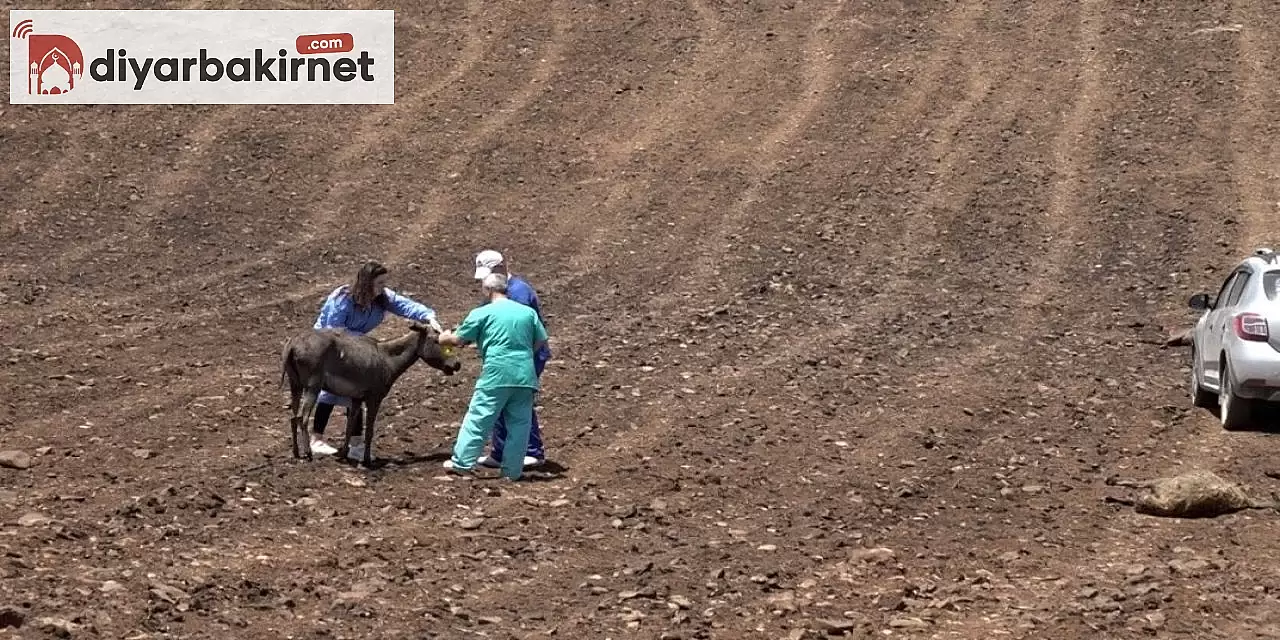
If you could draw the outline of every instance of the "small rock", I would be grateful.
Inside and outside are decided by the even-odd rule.
[[[859,560],[870,563],[884,563],[892,560],[895,556],[894,551],[890,549],[881,547],[882,548],[861,549],[853,552],[852,556],[854,560]]]
[[[153,454],[150,450],[144,449],[137,449],[132,452],[132,456],[142,459],[147,459],[151,458]]]
[[[1027,485],[1022,487],[1022,492],[1030,494],[1038,494],[1044,492],[1045,488],[1040,485]]]
[[[669,601],[680,609],[685,610],[692,608],[692,602],[687,597],[680,595],[674,595],[669,597]]]
[[[124,590],[126,588],[120,583],[113,580],[108,580],[101,585],[100,590],[104,593],[111,593]]]
[[[31,527],[46,524],[52,521],[50,518],[42,514],[36,513],[27,513],[19,518],[17,522],[18,525],[24,527]]]
[[[482,518],[467,518],[460,521],[459,524],[460,528],[467,530],[474,530],[479,528],[483,525],[484,519]]]
[[[924,621],[918,618],[894,618],[889,621],[889,626],[892,628],[926,628],[930,625]]]
[[[20,609],[10,606],[0,607],[0,629],[9,628],[19,628],[26,622],[26,614]]]
[[[0,453],[0,467],[22,470],[30,468],[31,464],[31,460],[30,455],[22,451],[4,451]]]
[[[551,502],[550,506],[554,508],[559,508],[571,505],[573,503],[567,499],[558,499]]]
[[[766,551],[768,552],[777,550],[777,546],[772,544],[765,544],[760,546],[756,548],[761,551]]]
[[[1186,560],[1176,559],[1168,563],[1169,568],[1175,573],[1184,574],[1196,574],[1209,568],[1211,564],[1207,561],[1202,559],[1196,559]]]
[[[1160,611],[1156,611],[1146,615],[1146,626],[1148,629],[1155,630],[1162,628],[1166,621],[1166,617],[1164,613]]]
[[[853,631],[856,627],[856,623],[850,620],[836,619],[820,619],[815,621],[815,629],[828,634],[845,634]]]
[[[48,633],[60,638],[70,638],[76,626],[66,620],[46,617],[38,620],[38,625],[41,631]]]
[[[190,595],[181,589],[157,581],[153,581],[149,592],[157,598],[171,604],[176,604],[190,599]]]

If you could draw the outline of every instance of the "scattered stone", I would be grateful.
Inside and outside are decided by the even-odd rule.
[[[0,629],[9,628],[19,628],[26,622],[26,615],[22,610],[12,606],[2,606],[0,609]]]
[[[132,456],[142,459],[147,459],[151,458],[153,454],[150,450],[144,449],[137,449],[132,452]]]
[[[1202,559],[1192,559],[1188,560],[1174,559],[1167,564],[1172,572],[1185,575],[1195,575],[1210,568],[1210,563]]]
[[[891,561],[895,556],[894,551],[890,549],[881,547],[882,548],[860,549],[855,551],[851,554],[854,560],[859,560],[864,562],[881,564]]]
[[[24,527],[32,527],[46,524],[52,521],[50,517],[37,513],[27,513],[19,518],[17,522],[18,525]]]
[[[55,618],[46,617],[41,618],[37,621],[38,627],[42,632],[54,635],[59,638],[70,638],[77,626],[66,620]]]
[[[894,618],[889,621],[889,626],[892,628],[926,628],[930,625],[922,619],[916,618]]]
[[[856,629],[856,623],[850,620],[840,619],[817,619],[814,624],[814,629],[832,635],[841,635],[850,633]]]
[[[484,518],[476,517],[478,518],[467,518],[460,521],[459,524],[460,528],[467,530],[474,530],[480,528],[484,522]]]
[[[558,499],[551,502],[549,506],[555,508],[559,508],[571,505],[573,503],[567,499]]]
[[[30,455],[22,451],[11,450],[0,452],[0,467],[22,470],[29,469],[31,465],[31,460]]]
[[[1273,508],[1272,504],[1255,501],[1237,486],[1226,481],[1209,471],[1197,470],[1179,476],[1157,480],[1151,486],[1151,492],[1138,499],[1134,509],[1139,513],[1152,516],[1190,518],[1213,517],[1251,508]]]
[[[112,593],[124,590],[126,588],[120,583],[113,580],[108,580],[101,585],[100,590],[104,593]]]
[[[176,587],[159,582],[153,581],[149,592],[156,597],[170,604],[177,604],[189,599],[191,596],[184,591]]]

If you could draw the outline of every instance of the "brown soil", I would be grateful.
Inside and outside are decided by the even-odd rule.
[[[29,470],[0,469],[0,628],[0,637],[205,638],[798,638],[827,636],[972,638],[1277,637],[1280,631],[1275,513],[1253,510],[1205,520],[1156,519],[1103,499],[1131,494],[1116,479],[1153,479],[1200,466],[1265,494],[1277,487],[1273,435],[1226,432],[1188,400],[1187,350],[1161,346],[1170,331],[1191,323],[1186,297],[1216,287],[1231,261],[1275,237],[1279,21],[1269,2],[1104,3],[1099,0],[918,2],[914,1],[462,2],[315,4],[397,10],[397,104],[383,107],[0,107],[0,254],[0,447],[31,454]],[[441,476],[478,364],[451,378],[415,367],[395,387],[382,418],[378,452],[389,464],[371,471],[289,457],[285,392],[278,388],[280,344],[312,322],[322,296],[370,256],[388,261],[396,286],[457,322],[477,299],[469,261],[481,247],[503,249],[542,294],[557,355],[544,378],[542,417],[557,479],[508,485]],[[396,318],[376,332],[391,337],[406,327]]]

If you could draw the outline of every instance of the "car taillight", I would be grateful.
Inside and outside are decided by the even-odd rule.
[[[1265,317],[1254,313],[1242,313],[1234,317],[1234,330],[1239,339],[1254,341],[1267,341],[1269,337],[1268,325]]]

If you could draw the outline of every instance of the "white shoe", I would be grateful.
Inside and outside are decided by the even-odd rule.
[[[337,453],[337,449],[322,440],[312,440],[310,446],[313,453],[319,455],[333,455]]]
[[[501,461],[486,455],[477,459],[476,465],[491,468],[501,468]],[[523,468],[534,468],[546,463],[545,461],[531,456],[525,456],[523,459]]]

